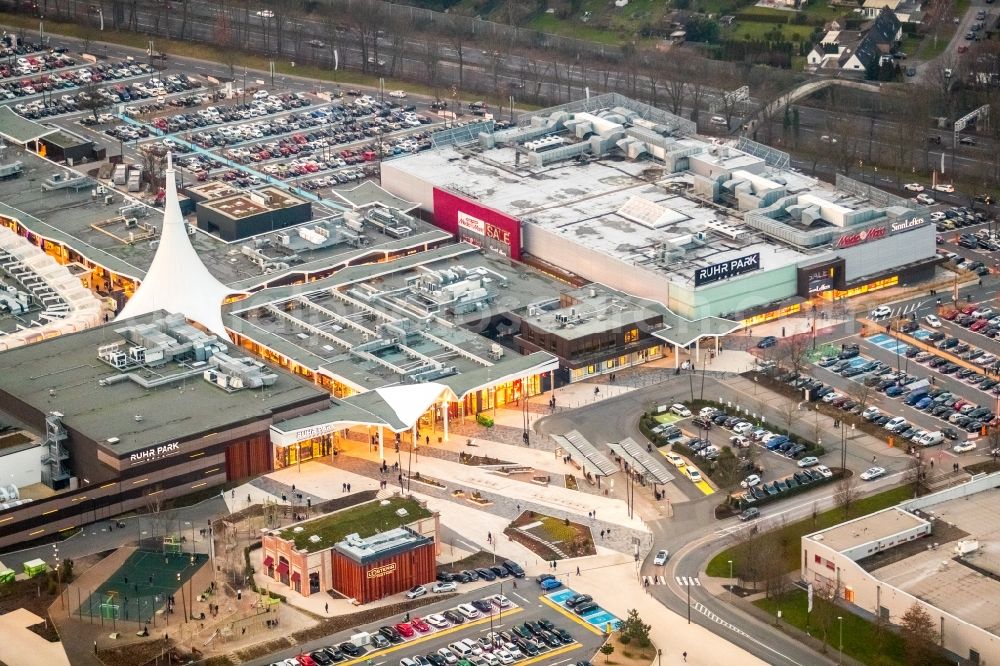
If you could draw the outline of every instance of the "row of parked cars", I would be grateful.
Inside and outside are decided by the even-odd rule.
[[[931,212],[930,217],[931,221],[935,223],[938,231],[945,231],[983,223],[986,218],[982,213],[975,212],[966,207],[954,207],[947,210],[942,210]]]
[[[66,54],[66,48],[49,49],[39,44],[26,44],[20,45],[15,49],[11,48],[9,40],[6,38],[0,51],[0,57],[7,60],[0,65],[0,78],[27,76],[45,71],[63,68],[74,65],[75,61]]]
[[[976,273],[981,276],[989,275],[989,270],[983,261],[963,257],[955,253],[938,248],[938,254],[943,257],[946,261],[953,262],[958,269]]]
[[[997,339],[1000,335],[1000,313],[991,307],[969,304],[957,309],[948,309],[941,314],[941,318],[951,321],[962,327],[990,338]],[[985,358],[986,362],[978,363],[985,367],[991,362],[997,362],[996,357],[969,345],[957,354],[965,360]],[[939,335],[935,338],[940,349],[951,351],[952,347],[957,347],[961,342],[943,335]],[[960,356],[967,352],[971,352],[968,357]]]
[[[754,504],[767,498],[774,498],[798,488],[820,483],[833,477],[833,472],[826,466],[817,464],[813,467],[804,469],[770,483],[764,483],[760,476],[755,474],[747,477],[741,482],[741,486],[747,490],[737,497],[741,507],[757,509]],[[739,515],[741,520],[747,520],[759,517],[759,510],[745,512]]]

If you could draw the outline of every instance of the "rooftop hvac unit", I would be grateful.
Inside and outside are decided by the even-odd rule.
[[[408,515],[408,511],[404,508],[400,508],[395,512],[397,516],[401,517],[405,517]]]
[[[111,205],[114,203],[114,199],[113,195],[109,194],[104,197],[104,201],[105,205]]]

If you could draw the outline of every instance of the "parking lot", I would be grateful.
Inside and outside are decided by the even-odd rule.
[[[510,581],[490,582],[470,592],[370,625],[327,637],[302,646],[297,650],[286,650],[250,663],[261,665],[276,664],[306,666],[314,664],[398,663],[402,666],[456,664],[463,660],[470,664],[504,665],[513,664],[551,663],[555,660],[572,662],[590,659],[601,643],[601,630],[616,619],[583,594],[579,606],[587,606],[586,612],[578,616],[565,602],[576,593],[561,586],[557,591],[546,594],[535,580],[520,580],[515,589]],[[358,647],[354,643],[368,643]]]
[[[885,429],[885,436],[902,445],[920,447],[941,444],[959,453],[987,446],[984,441],[977,447],[963,444],[979,437],[984,428],[996,423],[995,405],[999,394],[997,379],[987,375],[996,367],[997,357],[975,345],[975,333],[945,324],[946,320],[933,319],[942,323],[937,327],[910,321],[902,325],[902,340],[883,332],[858,339],[858,355],[848,359],[837,359],[830,356],[817,360],[814,373],[829,385],[829,392],[820,398],[832,406],[861,416],[870,422]]]

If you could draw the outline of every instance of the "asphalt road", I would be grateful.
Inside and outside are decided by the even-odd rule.
[[[475,641],[492,630],[511,632],[514,625],[545,618],[569,632],[577,642],[557,648],[547,649],[536,657],[521,660],[516,664],[542,663],[552,665],[591,659],[602,643],[601,632],[564,610],[557,610],[548,601],[542,602],[540,588],[530,578],[518,582],[518,590],[511,589],[510,580],[502,583],[502,592],[516,607],[495,613],[489,618],[481,618],[423,635],[419,634],[387,649],[370,651],[356,662],[340,662],[346,664],[371,662],[372,666],[381,666],[417,654],[426,655],[460,639],[469,638]],[[248,666],[263,666],[326,646],[340,644],[359,632],[376,632],[379,627],[404,621],[404,617],[387,618],[371,625],[358,627],[299,645],[296,649],[286,649],[250,662]],[[456,607],[460,604],[501,592],[501,582],[496,582],[436,603],[411,611],[411,617],[422,617]]]

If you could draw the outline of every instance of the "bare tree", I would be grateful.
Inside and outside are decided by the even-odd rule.
[[[453,8],[446,17],[444,23],[444,32],[449,45],[456,55],[458,67],[458,85],[460,89],[464,87],[464,72],[467,41],[474,37],[470,33],[466,24],[462,17],[454,15],[455,8]]]
[[[933,619],[923,606],[918,602],[912,605],[903,615],[900,619],[900,633],[903,639],[907,663],[917,666],[935,663],[939,653],[938,645],[940,641],[940,635]]]
[[[809,624],[818,628],[822,638],[822,653],[826,654],[830,638],[837,616],[843,612],[835,605],[841,591],[833,584],[828,585],[813,585],[814,605],[809,617]]]
[[[109,107],[110,103],[104,96],[99,83],[91,81],[87,83],[79,97],[81,109],[91,111],[95,122],[98,122],[100,112]]]
[[[843,512],[845,519],[849,518],[852,507],[860,495],[860,491],[858,487],[856,478],[853,474],[844,477],[837,481],[834,499],[835,503]]]

